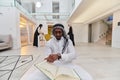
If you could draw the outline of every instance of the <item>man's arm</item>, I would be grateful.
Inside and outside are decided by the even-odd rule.
[[[68,42],[69,40],[69,43],[66,49],[68,50],[64,50],[66,51],[62,54],[60,53],[52,53],[51,54],[52,50],[50,46],[50,43],[47,43],[46,48],[47,57],[44,59],[47,60],[49,62],[53,63],[54,61],[59,60],[63,61],[64,62],[70,62],[76,57],[75,54],[75,50],[71,40],[69,38]]]
[[[62,57],[58,54],[50,54],[49,56],[44,59],[48,61],[47,62],[53,63],[55,61],[60,59]]]
[[[51,42],[49,42],[51,41],[47,42],[45,52],[47,55],[48,56],[44,59],[48,61],[47,62],[53,63],[55,61],[59,59],[60,59],[61,56],[59,54],[53,53],[52,52],[52,48],[49,46],[51,46]]]
[[[69,45],[68,43],[67,51],[66,51],[62,54],[61,55],[61,59],[59,59],[65,62],[71,62],[74,58],[75,60],[76,55],[75,54],[75,49],[73,45],[71,40],[69,38]]]

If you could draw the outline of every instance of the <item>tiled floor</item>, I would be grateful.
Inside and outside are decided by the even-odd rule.
[[[120,49],[116,48],[112,48],[109,46],[100,45],[94,44],[87,44],[81,43],[80,46],[76,46],[75,49],[76,49],[77,57],[73,62],[76,64],[77,64],[83,68],[87,71],[92,75],[94,80],[120,80]],[[20,80],[20,79],[29,68],[36,63],[41,62],[43,60],[44,56],[44,47],[40,47],[38,48],[31,46],[28,46],[24,47],[20,48],[22,49],[14,50],[9,50],[0,52],[0,80]],[[13,71],[13,72],[11,71],[12,69]],[[16,68],[15,66],[16,64]],[[29,56],[26,56],[27,55]]]

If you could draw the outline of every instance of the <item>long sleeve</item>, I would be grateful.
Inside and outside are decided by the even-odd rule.
[[[52,50],[50,46],[50,42],[47,42],[45,46],[45,53],[47,56],[52,53]]]
[[[61,55],[62,58],[61,59],[62,61],[67,62],[71,62],[74,58],[75,60],[76,55],[75,54],[75,49],[70,39],[69,41],[69,45],[68,43],[67,51],[66,51],[62,54]]]
[[[70,62],[76,57],[75,54],[75,50],[71,40],[69,38],[68,43],[68,44],[67,48],[66,48],[64,53],[62,55],[62,51],[64,43],[64,39],[60,40],[62,41],[57,41],[53,39],[52,39],[46,43],[45,52],[47,55],[47,56],[51,54],[56,54],[60,53],[61,55],[61,59],[59,61],[64,63],[65,62]]]

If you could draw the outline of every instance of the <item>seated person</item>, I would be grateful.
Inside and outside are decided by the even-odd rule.
[[[65,33],[64,26],[61,24],[57,24],[53,26],[53,29],[52,34],[53,32],[53,37],[47,42],[46,47],[46,54],[48,54],[48,56],[44,59],[51,63],[58,63],[56,62],[63,63],[68,63],[72,61],[75,57],[75,50],[71,40],[67,38],[66,31]]]
[[[46,43],[46,47],[45,51],[47,52],[44,52],[48,55],[45,58],[46,61],[50,63],[52,63],[56,65],[66,65],[68,64],[75,69],[76,69],[77,72],[82,79],[83,80],[92,80],[91,76],[88,73],[78,66],[76,66],[72,64],[71,63],[74,58],[75,60],[76,55],[75,57],[75,50],[71,40],[68,38],[67,37],[66,33],[64,29],[64,26],[61,24],[55,24],[53,27],[52,34],[53,32],[53,37]],[[48,78],[44,75],[43,74],[42,72],[35,68],[35,65],[34,67],[34,71],[29,70],[27,73],[29,74],[23,76],[21,80],[49,80],[50,79],[46,79]],[[44,77],[44,79],[42,79],[41,79],[41,76]],[[30,75],[29,76],[29,77],[26,76]],[[36,79],[37,78],[39,79]]]

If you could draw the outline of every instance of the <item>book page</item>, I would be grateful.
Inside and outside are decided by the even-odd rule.
[[[58,70],[55,80],[80,80],[79,76],[75,73],[73,69],[68,67],[59,67]]]
[[[55,77],[57,69],[57,67],[51,63],[46,62],[48,61],[44,61],[35,65],[38,69],[39,69],[51,79],[53,80]]]
[[[80,80],[80,78],[76,78],[63,75],[62,75],[58,77],[54,80]]]

